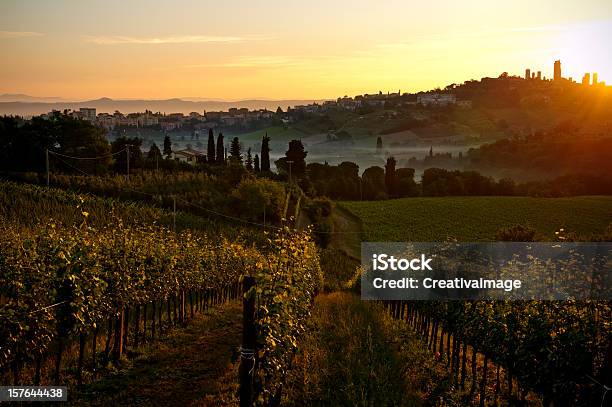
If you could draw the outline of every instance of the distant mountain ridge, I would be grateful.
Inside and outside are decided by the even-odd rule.
[[[39,97],[18,93],[6,93],[0,95],[0,102],[55,102],[66,101],[66,99],[59,97]]]
[[[79,101],[67,101],[60,98],[41,98],[18,94],[5,94],[0,96],[0,115],[11,115],[30,116],[43,114],[53,110],[76,109],[83,107],[96,108],[98,112],[112,113],[117,110],[123,113],[141,112],[147,110],[165,113],[184,113],[210,111],[226,111],[230,108],[266,109],[275,111],[280,106],[284,111],[289,106],[303,105],[315,102],[321,102],[325,100],[305,99],[267,100],[255,99],[233,101],[207,100],[187,100],[178,98],[162,99],[112,99],[105,97],[93,100]]]

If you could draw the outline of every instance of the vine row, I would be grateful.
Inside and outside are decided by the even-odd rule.
[[[612,310],[610,302],[598,301],[449,301],[445,302],[423,301],[386,301],[387,310],[397,319],[405,320],[422,338],[430,350],[446,363],[451,383],[467,392],[468,364],[471,372],[469,400],[478,396],[479,406],[485,406],[490,398],[487,379],[490,375],[489,366],[493,366],[495,380],[493,398],[496,404],[501,397],[502,382],[501,373],[503,369],[506,385],[506,399],[523,404],[530,391],[539,395],[544,406],[598,405],[605,394],[605,389],[596,383],[610,383],[612,371]]]

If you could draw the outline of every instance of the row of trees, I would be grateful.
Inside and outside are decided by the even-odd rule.
[[[415,182],[415,170],[411,168],[398,168],[394,157],[389,157],[384,167],[375,166],[367,168],[360,177],[358,164],[345,162],[335,166],[327,164],[311,163],[306,166],[306,177],[300,180],[300,185],[314,196],[326,196],[333,199],[348,200],[377,200],[417,196],[482,196],[493,195],[516,196],[541,196],[546,197],[588,195],[612,195],[612,177],[608,175],[579,174],[565,175],[544,181],[517,183],[511,179],[505,178],[498,180],[483,175],[475,171],[448,170],[440,168],[429,168],[424,171],[420,183]]]
[[[430,151],[430,154],[420,159],[413,157],[402,162],[407,166],[419,169],[438,167],[458,169],[470,169],[492,173],[509,174],[513,177],[534,179],[534,177],[544,178],[565,173],[589,173],[594,174],[612,172],[612,166],[609,158],[612,153],[612,138],[607,135],[579,134],[575,129],[568,129],[569,124],[562,123],[546,134],[537,132],[533,135],[522,137],[503,138],[491,143],[485,144],[475,148],[471,148],[464,154],[460,152],[454,156],[450,153]],[[503,119],[498,126],[503,127]]]
[[[65,155],[87,157],[103,157],[99,160],[92,160],[83,164],[83,168],[86,172],[99,174],[107,170],[111,164],[111,148],[105,136],[105,131],[87,121],[75,119],[65,114],[55,112],[46,119],[42,117],[35,117],[28,121],[13,117],[0,117],[0,170],[21,172],[25,171],[44,172],[46,165],[46,151],[51,150]]]
[[[99,175],[109,172],[126,173],[129,153],[129,168],[200,171],[225,174],[227,168],[240,173],[228,176],[235,179],[233,185],[239,182],[244,170],[273,177],[270,166],[270,138],[267,134],[262,138],[260,154],[253,154],[250,148],[243,154],[239,138],[234,137],[227,152],[222,132],[215,137],[213,131],[209,130],[207,154],[200,157],[198,165],[193,166],[171,159],[173,154],[171,140],[166,136],[162,152],[154,143],[145,158],[141,150],[142,139],[121,137],[109,144],[103,130],[84,120],[76,120],[65,114],[55,112],[49,118],[36,117],[29,121],[11,117],[0,117],[0,170],[15,172],[45,172],[47,149],[56,153],[51,164],[53,172],[78,172]],[[384,167],[375,166],[368,168],[359,177],[359,168],[355,163],[344,162],[337,166],[315,163],[306,164],[307,153],[301,140],[291,140],[284,157],[275,161],[280,177],[287,178],[290,174],[304,190],[315,196],[325,196],[335,199],[358,199],[373,200],[413,196],[484,195],[515,195],[560,196],[587,194],[612,194],[612,178],[608,175],[567,175],[553,180],[518,184],[509,179],[494,180],[475,171],[451,171],[439,168],[426,168],[420,183],[414,180],[415,170],[411,168],[399,168],[394,157],[389,157]],[[488,151],[514,151],[519,141],[505,141],[479,149],[479,157],[489,157]],[[95,160],[73,160],[62,155],[76,157],[99,157]],[[477,151],[473,150],[468,155],[473,159]]]
[[[564,175],[553,179],[534,182],[517,183],[508,178],[497,180],[474,171],[449,170],[441,168],[425,168],[420,184],[415,181],[415,170],[411,168],[399,168],[395,157],[388,157],[384,167],[374,166],[367,168],[360,177],[358,164],[350,162],[344,162],[336,166],[327,164],[313,163],[306,164],[307,153],[301,140],[291,140],[284,157],[275,161],[280,176],[286,178],[290,175],[296,180],[304,190],[315,196],[326,196],[333,199],[354,199],[375,200],[416,196],[474,196],[497,195],[542,196],[567,196],[588,194],[607,195],[612,194],[612,177],[606,175],[580,174]],[[244,158],[242,154],[239,139],[235,137],[232,141],[227,162],[240,165],[250,171],[270,173],[269,160],[269,138],[266,133],[262,141],[262,155],[261,166],[257,153],[253,159],[250,148]],[[214,143],[211,132],[208,145],[211,150]],[[219,151],[219,139],[217,139],[217,150]]]
[[[242,148],[239,138],[235,137],[231,140],[229,150],[229,158],[225,147],[223,133],[219,133],[215,141],[213,130],[209,129],[207,148],[207,154],[198,156],[196,164],[205,164],[209,167],[214,166],[224,166],[228,164],[244,165],[247,170],[259,172],[270,172],[269,145],[270,139],[267,134],[262,138],[261,157],[257,154],[253,157],[251,149],[247,150],[246,157],[242,153]],[[171,168],[177,164],[168,164],[168,161],[172,161],[172,142],[169,136],[164,138],[163,153],[154,142],[145,157],[142,153],[142,139],[123,137],[117,138],[111,145],[111,150],[116,156],[114,162],[116,172],[123,172],[127,167],[127,154],[123,155],[117,154],[129,147],[131,168],[148,168],[159,167],[161,162],[162,168],[167,169]]]
[[[66,172],[81,171],[90,174],[102,175],[110,171],[126,173],[129,150],[129,168],[160,168],[168,170],[184,170],[189,168],[172,160],[173,155],[172,142],[169,136],[165,137],[162,149],[154,143],[145,155],[141,151],[143,140],[137,137],[120,137],[109,144],[105,130],[92,124],[88,121],[75,119],[64,113],[55,112],[48,117],[37,116],[28,121],[15,117],[0,117],[0,170],[15,172],[44,172],[46,168],[46,150],[59,153],[53,161],[54,168]],[[253,155],[249,148],[244,158],[239,140],[236,136],[231,140],[228,158],[222,132],[217,135],[216,140],[212,129],[209,129],[207,152],[198,159],[198,163],[219,166],[232,162],[244,165],[248,170],[270,172],[270,139],[266,133],[262,140],[260,154]],[[97,157],[97,160],[74,160],[64,156],[83,158]]]

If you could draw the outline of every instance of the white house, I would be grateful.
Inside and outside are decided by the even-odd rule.
[[[94,108],[83,108],[83,107],[79,109],[79,113],[80,113],[83,119],[88,120],[94,122],[96,119],[96,109]]]
[[[454,94],[446,93],[439,93],[435,92],[433,93],[429,93],[421,94],[417,95],[417,102],[425,106],[443,106],[452,105],[456,103],[456,97]]]
[[[205,157],[205,154],[199,151],[195,150],[190,147],[182,150],[173,151],[173,157],[176,161],[183,162],[193,165],[197,164],[198,158]]]

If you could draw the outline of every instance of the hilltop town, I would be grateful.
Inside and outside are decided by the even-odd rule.
[[[290,140],[299,139],[309,152],[309,161],[339,164],[344,161],[355,162],[362,168],[384,164],[389,155],[393,155],[401,165],[420,170],[432,165],[451,168],[463,165],[461,157],[470,149],[495,140],[526,136],[539,132],[556,131],[560,128],[587,135],[609,134],[612,108],[610,102],[611,88],[598,79],[597,73],[586,73],[580,83],[562,76],[561,61],[554,61],[552,78],[547,78],[540,72],[527,68],[522,76],[503,73],[496,77],[488,77],[421,92],[381,92],[287,106],[277,106],[275,110],[264,108],[229,107],[227,111],[157,112],[148,109],[143,112],[99,112],[95,107],[86,106],[60,111],[55,110],[39,116],[48,119],[59,113],[90,122],[105,132],[109,141],[125,138],[133,140],[144,152],[168,142],[172,143],[172,159],[195,165],[207,153],[205,144],[209,131],[226,135],[226,151],[232,137],[239,137],[243,150],[260,151],[262,137],[269,133],[272,159],[281,158]],[[29,118],[16,118],[25,122]]]

